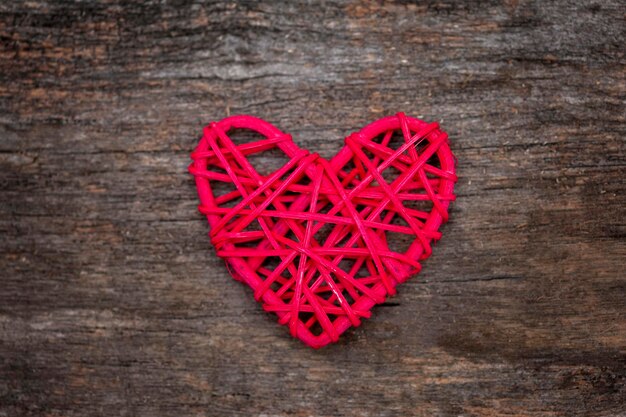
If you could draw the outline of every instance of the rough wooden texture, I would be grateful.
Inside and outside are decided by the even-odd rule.
[[[1,2],[0,14],[0,416],[162,416],[168,415],[231,416],[624,416],[626,408],[626,152],[625,5],[623,1],[469,1],[436,0],[423,2],[375,2],[193,3],[180,1],[133,4],[129,2]],[[296,142],[330,157],[341,146],[342,138],[375,118],[398,111],[443,123],[459,161],[458,196],[442,238],[421,274],[400,288],[400,295],[375,310],[374,317],[330,347],[315,352],[295,340],[252,300],[250,291],[232,279],[211,248],[187,165],[204,123],[237,113],[255,114],[294,134]]]

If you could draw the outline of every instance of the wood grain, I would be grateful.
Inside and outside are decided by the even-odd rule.
[[[468,1],[436,0],[420,2],[204,2],[38,1],[0,2],[0,416],[228,416],[624,416],[626,412],[626,148],[625,5],[623,1]],[[294,135],[296,142],[330,157],[341,147],[343,137],[374,119],[398,111],[443,124],[459,161],[458,196],[442,239],[420,275],[407,283],[361,327],[346,334],[338,344],[315,352],[295,340],[253,301],[249,290],[233,281],[210,247],[205,219],[198,213],[194,183],[185,170],[204,124],[230,114],[247,113],[262,117]]]

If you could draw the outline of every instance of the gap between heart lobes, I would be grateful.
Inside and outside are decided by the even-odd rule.
[[[421,270],[419,261],[431,256],[431,243],[442,237],[439,228],[448,218],[448,206],[454,198],[455,159],[449,147],[447,134],[435,123],[427,123],[400,113],[373,122],[345,139],[345,145],[330,161],[300,148],[293,142],[291,137],[267,122],[251,116],[232,116],[205,127],[200,143],[191,155],[193,161],[189,168],[195,179],[201,204],[198,209],[206,216],[211,228],[211,242],[235,279],[247,283],[265,310],[277,313],[280,323],[288,326],[292,335],[312,347],[318,348],[335,341],[350,327],[360,325],[361,319],[370,317],[372,307],[396,292],[396,286]],[[236,144],[230,139],[236,135],[248,136],[248,140]],[[275,166],[278,160],[287,161],[281,166]]]

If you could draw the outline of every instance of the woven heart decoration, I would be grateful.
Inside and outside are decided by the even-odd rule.
[[[232,276],[248,285],[265,310],[276,313],[280,323],[289,327],[291,334],[315,349],[338,340],[340,335],[352,326],[359,326],[363,318],[369,318],[374,305],[384,302],[387,296],[396,294],[396,286],[420,271],[420,261],[430,257],[432,243],[441,237],[440,225],[448,219],[448,206],[454,198],[455,159],[449,147],[447,134],[440,130],[438,123],[427,123],[400,113],[374,122],[345,138],[345,146],[330,160],[299,148],[290,137],[268,122],[249,116],[232,116],[204,127],[202,139],[193,153],[189,171],[194,175],[201,204],[198,209],[205,214],[211,229],[210,237],[219,257],[224,259]],[[235,131],[255,134],[256,140],[235,144],[230,138]],[[288,162],[274,170],[264,172],[277,154]],[[396,147],[391,144],[398,137],[401,141]]]

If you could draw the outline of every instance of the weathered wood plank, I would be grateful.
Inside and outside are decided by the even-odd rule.
[[[513,1],[344,2],[200,2],[8,2],[0,4],[0,266],[0,415],[105,415],[428,416],[432,415],[619,416],[626,410],[626,249],[625,42],[624,2]],[[299,144],[331,157],[342,145],[342,137],[374,119],[398,111],[443,123],[459,161],[458,197],[442,239],[420,273],[360,328],[346,334],[338,344],[315,352],[297,342],[252,300],[250,292],[231,278],[210,247],[187,165],[203,124],[230,114],[250,112],[291,133]]]

